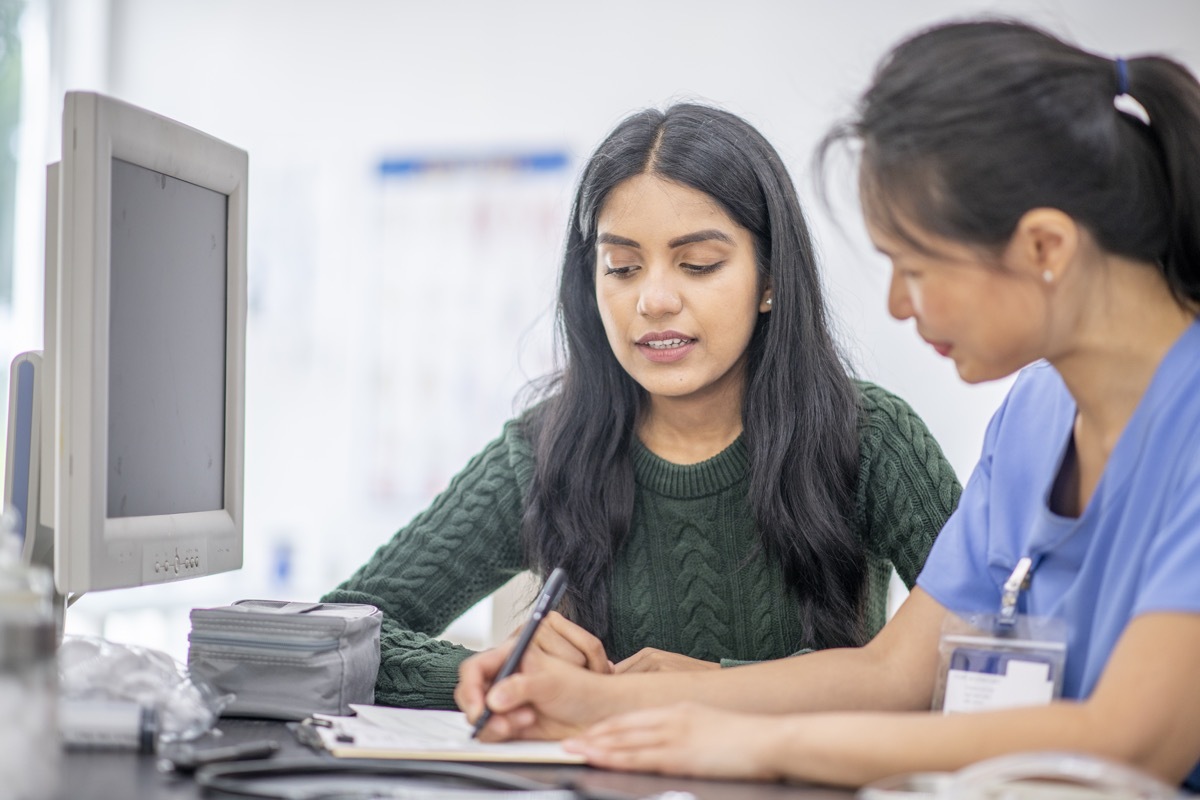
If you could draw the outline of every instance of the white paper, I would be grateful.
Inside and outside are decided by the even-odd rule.
[[[462,712],[397,708],[351,704],[357,716],[347,717],[315,715],[318,719],[330,721],[330,727],[316,727],[327,750],[341,757],[400,758],[419,758],[437,760],[556,763],[583,763],[583,757],[566,752],[558,742],[523,741],[496,743],[484,743],[471,738],[472,727]]]

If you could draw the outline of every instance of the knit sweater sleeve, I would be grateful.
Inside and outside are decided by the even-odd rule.
[[[907,403],[882,388],[866,382],[859,382],[863,419],[860,424],[860,462],[856,504],[856,526],[864,533],[870,554],[891,562],[906,585],[912,588],[939,531],[956,506],[961,492],[961,486],[955,472],[924,423]]]
[[[516,422],[509,422],[501,436],[473,458],[431,505],[380,547],[366,564],[321,600],[328,602],[370,603],[382,609],[381,658],[374,699],[378,704],[426,708],[454,708],[453,694],[459,665],[472,651],[436,638],[458,616],[521,570],[519,534],[523,495],[532,474],[532,456],[527,442],[518,434]]]

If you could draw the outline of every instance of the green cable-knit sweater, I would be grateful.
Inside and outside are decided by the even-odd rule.
[[[700,464],[681,466],[662,460],[635,440],[632,458],[637,488],[631,530],[617,555],[611,586],[611,626],[603,642],[609,658],[616,663],[647,646],[723,663],[780,658],[797,652],[803,639],[795,600],[785,587],[778,565],[763,554],[747,500],[749,463],[745,443],[739,438],[724,451]],[[459,615],[523,569],[519,536],[523,497],[533,478],[532,450],[511,420],[498,438],[477,455],[434,502],[402,529],[347,581],[323,599],[328,602],[370,603],[384,612],[376,702],[398,706],[452,708],[458,666],[472,651],[435,638]],[[867,628],[872,636],[884,624],[888,583],[892,566],[911,588],[942,525],[956,505],[961,490],[955,474],[925,425],[905,402],[875,385],[859,382],[862,401],[859,475],[851,521],[868,547]]]

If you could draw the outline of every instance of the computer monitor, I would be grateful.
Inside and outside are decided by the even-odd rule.
[[[188,126],[95,92],[67,92],[64,105],[62,162],[48,171],[45,343],[39,382],[41,402],[41,479],[18,484],[41,483],[39,500],[25,505],[39,510],[38,536],[53,528],[55,584],[62,595],[159,583],[233,570],[242,566],[247,160],[246,152]]]

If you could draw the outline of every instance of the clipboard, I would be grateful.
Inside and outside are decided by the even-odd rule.
[[[302,740],[339,758],[360,759],[393,759],[494,763],[559,764],[584,764],[583,756],[567,752],[558,742],[526,741],[486,743],[471,738],[472,726],[461,712],[350,704],[355,716],[337,716],[317,714],[302,723]]]

